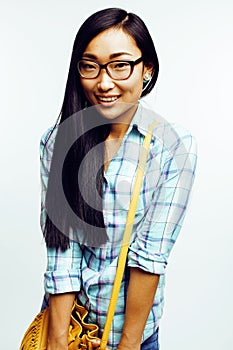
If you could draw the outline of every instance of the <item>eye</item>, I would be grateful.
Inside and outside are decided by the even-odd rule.
[[[87,72],[94,71],[97,69],[97,65],[93,62],[87,61],[81,61],[80,64],[80,69]]]
[[[130,66],[131,65],[127,62],[123,61],[118,61],[120,62],[114,62],[111,64],[111,68],[118,71],[125,70],[129,68]]]

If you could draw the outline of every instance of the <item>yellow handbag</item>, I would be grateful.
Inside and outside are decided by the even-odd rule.
[[[68,339],[68,350],[78,350],[82,349],[91,350],[93,349],[92,342],[100,340],[100,350],[105,350],[106,348],[112,322],[114,315],[120,287],[124,271],[133,224],[144,174],[149,149],[152,136],[152,131],[157,123],[155,120],[150,126],[144,140],[141,152],[132,196],[128,213],[120,252],[117,269],[110,302],[103,334],[101,340],[98,338],[98,331],[99,327],[97,325],[85,323],[85,318],[89,312],[75,300],[72,309]],[[25,334],[21,343],[20,350],[46,350],[48,333],[48,318],[49,310],[47,308],[38,314],[30,325]]]
[[[92,343],[94,340],[99,341],[98,335],[98,331],[99,327],[94,324],[89,324],[84,321],[88,313],[88,311],[75,300],[72,309],[69,332],[68,337],[68,349],[71,350],[86,349],[93,350]],[[24,336],[19,350],[46,350],[47,345],[48,329],[48,320],[49,310],[50,309],[46,308],[36,316],[32,323],[31,323]]]

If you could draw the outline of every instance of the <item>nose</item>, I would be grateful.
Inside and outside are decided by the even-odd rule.
[[[98,88],[103,91],[107,91],[113,88],[114,88],[115,84],[112,79],[108,74],[105,69],[102,69],[98,78],[99,78],[98,84]]]

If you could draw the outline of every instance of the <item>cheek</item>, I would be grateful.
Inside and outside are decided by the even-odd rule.
[[[83,81],[85,80],[81,81],[81,85],[83,90],[85,94],[89,94],[93,91],[93,87],[90,81]]]
[[[128,89],[129,93],[134,95],[136,96],[138,95],[140,97],[142,91],[143,85],[143,81],[141,77],[141,76],[139,77],[134,77],[136,78],[131,81],[131,84],[129,84]]]
[[[143,86],[143,77],[141,72],[138,72],[137,76],[136,74],[135,76],[132,82],[132,83],[134,90],[141,90],[141,89]]]

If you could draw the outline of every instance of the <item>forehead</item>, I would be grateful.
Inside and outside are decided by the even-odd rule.
[[[123,56],[124,52],[126,55],[137,56],[141,54],[141,52],[136,43],[133,37],[132,37],[121,29],[109,28],[111,29],[106,30],[102,32],[92,39],[85,49],[84,54],[87,53],[96,56],[96,58],[107,59],[112,55],[118,53],[122,54],[118,56]]]

